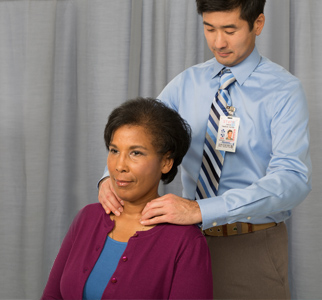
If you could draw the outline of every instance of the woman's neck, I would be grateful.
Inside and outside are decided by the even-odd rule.
[[[124,202],[123,211],[121,214],[127,216],[128,218],[135,219],[140,219],[141,215],[142,212],[146,204],[147,203],[135,204],[134,204],[130,202]]]
[[[138,203],[128,202],[124,202],[123,211],[120,216],[111,215],[111,219],[116,223],[113,229],[108,235],[113,239],[122,242],[126,242],[138,231],[146,231],[153,228],[155,226],[145,226],[140,224],[141,214],[145,206],[148,201],[144,201],[146,202]]]
[[[147,203],[154,199],[158,198],[159,196],[157,193],[155,196],[151,197],[151,194],[149,198],[150,199],[138,200],[134,202],[128,201],[124,201],[123,211],[122,214],[124,214],[131,218],[138,218],[138,221],[141,217],[141,214],[143,210]]]

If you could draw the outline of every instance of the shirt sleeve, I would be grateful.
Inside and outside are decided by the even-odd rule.
[[[264,219],[268,222],[279,222],[284,220],[289,217],[292,209],[306,198],[311,189],[311,162],[309,152],[309,139],[308,118],[309,116],[307,104],[302,86],[299,84],[297,88],[291,90],[288,99],[275,108],[270,126],[272,142],[271,158],[264,176],[245,188],[237,189],[232,188],[218,197],[198,200],[198,203],[201,209],[203,221],[203,229],[218,225],[237,222],[262,223]]]
[[[211,260],[208,246],[204,237],[200,235],[193,241],[189,241],[178,260],[176,265],[176,269],[172,283],[169,299],[213,299],[213,289],[211,265]]]
[[[98,181],[97,186],[98,188],[99,186],[100,182],[107,177],[109,177],[109,173],[108,168],[106,165],[102,176],[100,180]]]

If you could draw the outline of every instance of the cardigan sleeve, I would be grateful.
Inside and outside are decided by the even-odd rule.
[[[63,299],[60,289],[60,284],[64,269],[67,260],[72,247],[73,243],[74,232],[81,214],[80,211],[73,221],[62,243],[61,247],[52,267],[47,283],[42,296],[40,300]]]
[[[169,299],[213,299],[213,287],[210,252],[204,236],[197,236],[194,240],[190,240],[188,244],[184,248],[180,256],[177,261],[176,268],[173,280]]]

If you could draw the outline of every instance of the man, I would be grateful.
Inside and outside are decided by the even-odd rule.
[[[149,225],[166,222],[178,224],[199,224],[204,231],[211,251],[214,283],[214,299],[289,299],[287,233],[284,221],[290,217],[292,209],[305,199],[311,189],[311,163],[309,153],[308,110],[304,92],[299,80],[282,68],[259,54],[255,44],[256,36],[260,35],[265,22],[264,10],[265,0],[197,0],[197,8],[203,19],[205,39],[215,58],[187,69],[172,80],[161,93],[158,98],[179,112],[192,128],[192,144],[182,164],[183,197],[169,194],[154,200],[147,204],[142,214],[142,224]],[[219,87],[223,68],[228,68],[236,80],[229,88],[229,96],[235,112],[233,117],[240,121],[237,146],[234,152],[225,152],[223,167],[221,173],[219,186],[215,196],[200,197],[196,190],[203,159],[204,142],[207,129],[209,112]],[[99,199],[107,212],[111,210],[118,214],[122,211],[121,200],[116,198],[110,188],[110,179],[103,179],[100,184]]]
[[[232,133],[232,130],[228,130],[227,134],[227,138],[225,139],[229,140],[233,140],[232,135],[233,131]]]

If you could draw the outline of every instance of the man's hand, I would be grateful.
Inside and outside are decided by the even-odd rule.
[[[107,178],[102,180],[99,184],[98,201],[102,204],[103,208],[108,215],[111,211],[112,212],[118,217],[123,210],[123,207],[124,203],[115,193],[111,183],[111,179],[109,177]]]
[[[200,223],[202,220],[201,212],[198,204],[196,201],[190,200],[185,199],[172,194],[168,194],[153,200],[146,205],[142,212],[141,224],[146,225],[153,225],[161,223],[169,223],[181,225],[187,225]]]

